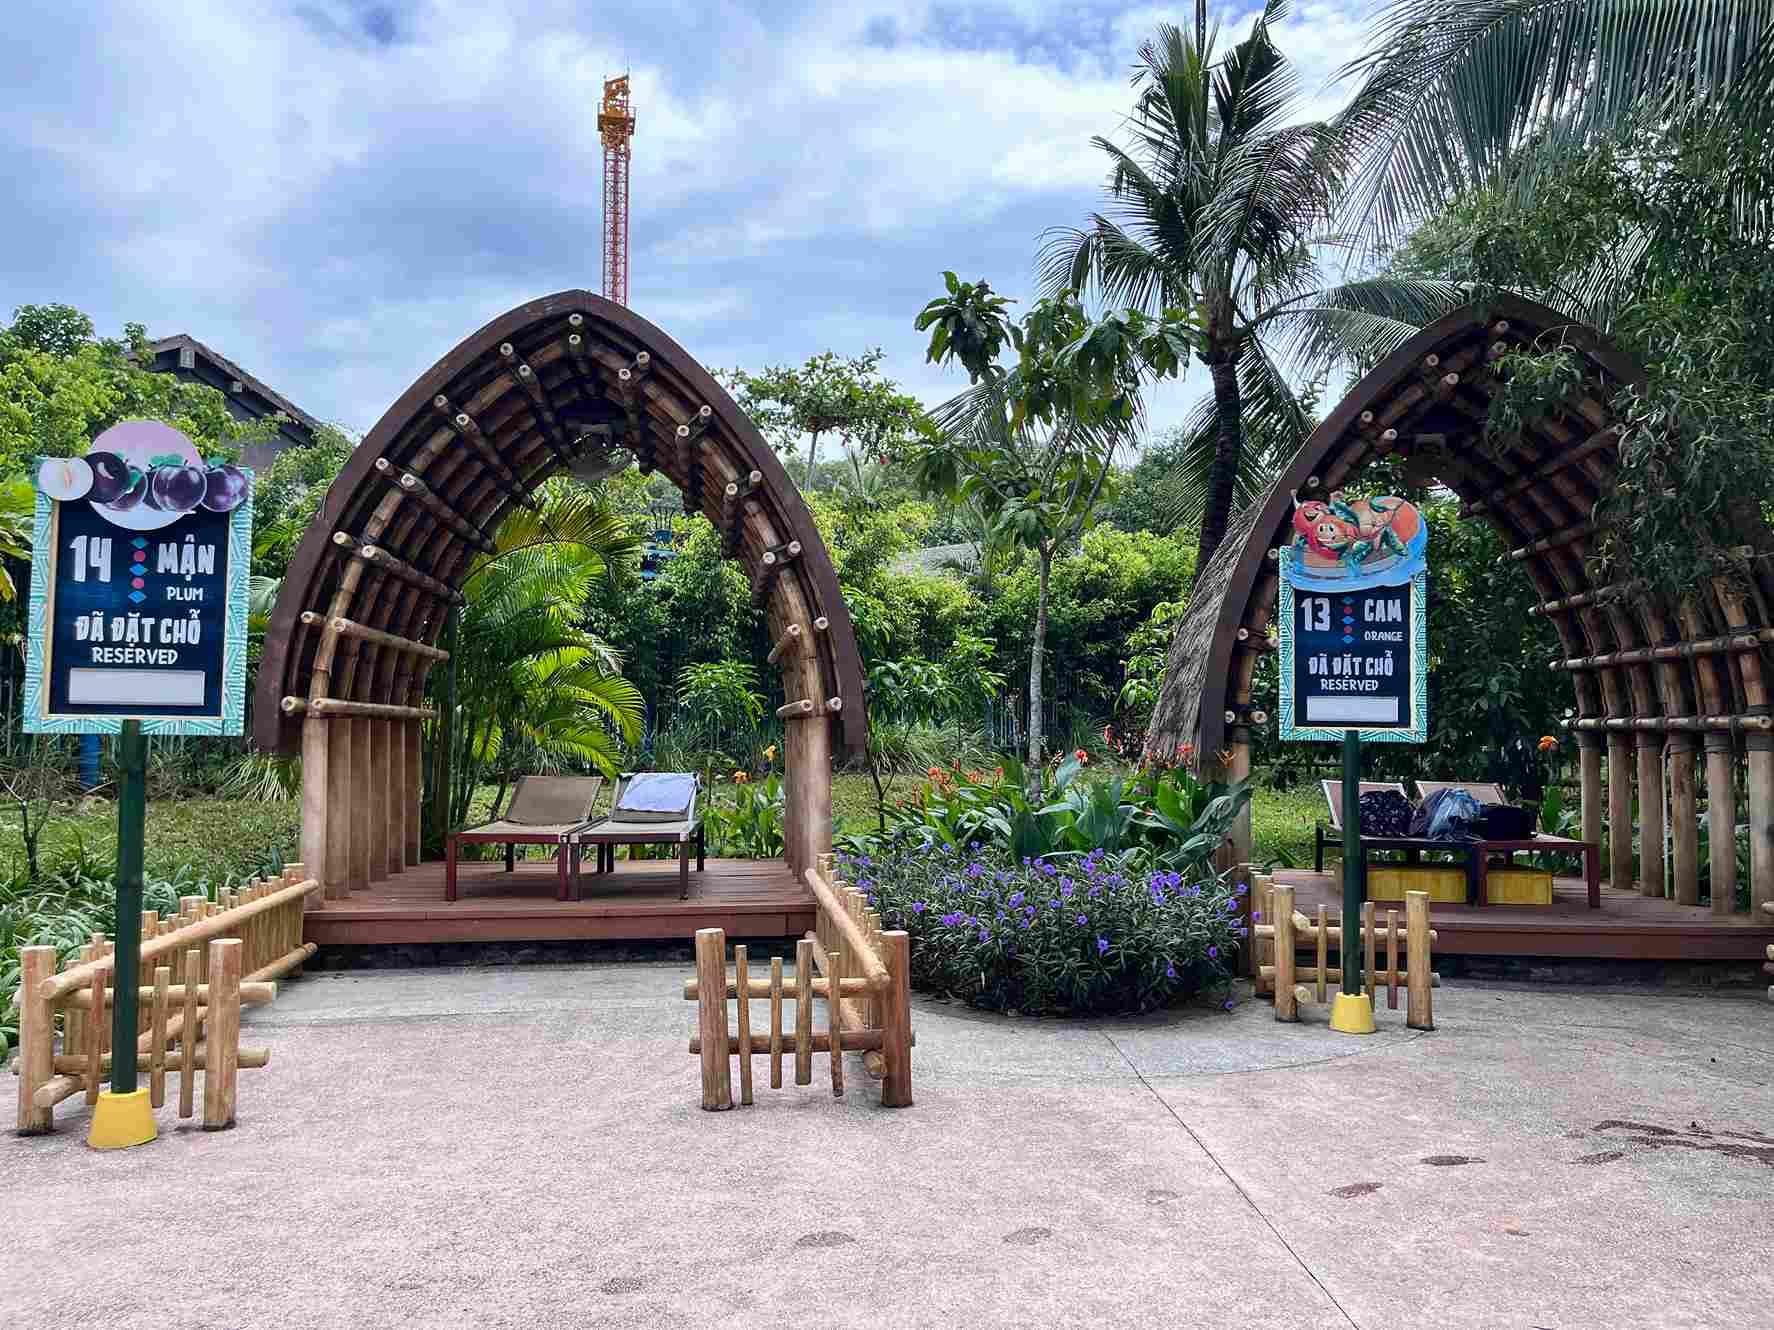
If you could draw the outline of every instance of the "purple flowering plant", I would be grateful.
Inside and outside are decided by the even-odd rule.
[[[1028,863],[951,841],[877,850],[867,871],[884,925],[911,933],[913,985],[984,1008],[1038,1014],[1135,1013],[1189,1000],[1210,989],[1227,998],[1243,931],[1237,884],[1204,866],[1194,872],[1136,867],[1099,849],[1061,859],[1030,855]],[[1055,875],[1062,872],[1090,908],[1082,912],[1068,899],[1053,901]],[[851,881],[865,870],[841,853],[838,874]]]

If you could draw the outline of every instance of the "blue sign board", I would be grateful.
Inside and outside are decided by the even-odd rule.
[[[244,732],[247,599],[252,515],[251,473],[235,467],[204,465],[185,436],[156,422],[130,421],[103,433],[85,458],[46,460],[38,471],[23,728],[42,733],[119,733],[125,720],[141,720],[145,733],[226,735]]]
[[[1426,563],[1427,528],[1412,504],[1386,497],[1348,502],[1334,494],[1329,502],[1310,501],[1295,508],[1296,540],[1280,550],[1280,737],[1285,740],[1339,741],[1352,729],[1364,740],[1422,743],[1427,740]]]

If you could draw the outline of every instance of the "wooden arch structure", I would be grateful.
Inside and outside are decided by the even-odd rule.
[[[523,304],[487,324],[438,361],[381,418],[336,479],[290,565],[272,616],[255,692],[255,737],[261,749],[303,753],[302,861],[334,897],[415,866],[420,859],[421,724],[437,714],[426,703],[428,677],[447,658],[442,633],[476,555],[492,548],[489,535],[513,505],[532,505],[535,486],[561,471],[592,477],[619,469],[629,458],[668,476],[684,494],[686,511],[703,513],[724,535],[727,553],[749,569],[755,603],[766,609],[785,693],[785,856],[797,879],[831,844],[831,755],[866,743],[862,664],[833,566],[804,503],[759,431],[709,374],[667,335],[632,312],[582,289]]]
[[[1169,649],[1166,679],[1147,739],[1148,752],[1174,759],[1188,744],[1209,771],[1232,778],[1249,774],[1251,727],[1270,722],[1252,703],[1252,673],[1270,650],[1279,576],[1272,552],[1291,537],[1293,495],[1325,497],[1377,459],[1399,454],[1462,498],[1461,517],[1482,517],[1500,532],[1536,587],[1540,602],[1533,612],[1552,619],[1564,656],[1551,664],[1574,678],[1584,839],[1600,841],[1605,806],[1614,886],[1632,887],[1635,781],[1643,894],[1665,896],[1665,806],[1671,859],[1667,893],[1681,903],[1699,903],[1698,762],[1703,750],[1710,845],[1735,847],[1739,790],[1745,789],[1750,823],[1752,911],[1774,898],[1774,723],[1767,686],[1774,632],[1774,543],[1752,497],[1732,518],[1736,568],[1677,604],[1664,603],[1630,581],[1598,586],[1593,579],[1594,505],[1610,491],[1618,456],[1611,401],[1617,389],[1643,378],[1639,366],[1595,332],[1533,302],[1506,296],[1452,312],[1418,334],[1365,377],[1317,428],[1263,497],[1239,518],[1200,577]],[[1583,384],[1559,410],[1529,426],[1519,447],[1500,457],[1481,443],[1499,360],[1510,348],[1569,346],[1583,359]],[[1710,893],[1715,913],[1734,910],[1736,853],[1710,854]],[[1251,852],[1248,816],[1233,839],[1241,861]]]

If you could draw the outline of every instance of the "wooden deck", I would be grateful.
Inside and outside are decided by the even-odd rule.
[[[491,941],[688,939],[700,927],[722,927],[732,937],[794,937],[814,927],[814,899],[779,860],[709,860],[705,873],[692,872],[690,900],[678,901],[675,861],[622,861],[611,878],[584,873],[581,901],[559,902],[553,861],[532,857],[508,876],[499,861],[471,861],[461,864],[457,902],[444,901],[442,861],[429,862],[306,914],[306,938],[319,944],[374,945]],[[1551,907],[1431,905],[1439,953],[1608,959],[1760,961],[1774,938],[1774,920],[1759,922],[1746,915],[1717,918],[1707,910],[1602,887],[1602,909],[1588,910],[1580,878],[1558,878]],[[1297,908],[1311,914],[1320,903],[1340,910],[1341,877],[1289,869],[1276,876],[1297,888]]]
[[[1762,960],[1767,946],[1774,943],[1774,919],[1757,920],[1749,915],[1714,916],[1708,907],[1689,906],[1602,886],[1600,910],[1588,909],[1581,878],[1555,878],[1553,905],[1540,907],[1431,904],[1431,920],[1438,936],[1433,949],[1441,954],[1659,960]],[[1321,903],[1340,914],[1342,882],[1338,874],[1285,869],[1275,874],[1276,880],[1296,887],[1296,909],[1311,916]],[[1387,903],[1376,905],[1382,920]]]
[[[719,927],[736,938],[798,936],[814,926],[814,899],[806,887],[796,883],[782,860],[707,860],[706,872],[690,872],[690,899],[679,901],[676,861],[620,861],[614,874],[599,878],[587,868],[582,877],[581,901],[557,901],[554,860],[520,859],[515,873],[506,874],[502,861],[466,861],[459,866],[457,902],[444,900],[444,864],[430,861],[305,915],[305,937],[318,944],[383,945],[448,942],[690,938],[698,928]]]

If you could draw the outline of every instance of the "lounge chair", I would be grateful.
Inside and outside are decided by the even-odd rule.
[[[694,844],[698,871],[705,871],[706,852],[704,827],[700,806],[700,779],[692,773],[624,773],[619,779],[610,813],[574,834],[574,846],[595,845],[598,849],[597,874],[614,873],[616,846],[625,845],[673,844],[678,846],[680,899],[687,899],[689,887],[689,853]]]
[[[1323,873],[1325,849],[1335,847],[1340,853],[1342,848],[1342,781],[1327,779],[1320,782],[1329,811],[1329,825],[1321,821],[1315,823],[1314,863],[1316,872]],[[1382,791],[1393,791],[1405,796],[1404,782],[1360,782],[1360,794]]]
[[[558,874],[557,898],[569,900],[569,884],[576,871],[577,852],[570,836],[590,823],[605,779],[601,776],[583,777],[530,775],[519,778],[504,817],[455,832],[447,836],[446,901],[456,901],[458,845],[465,843],[503,843],[506,847],[506,872],[515,870],[515,853],[517,844],[556,845]]]

